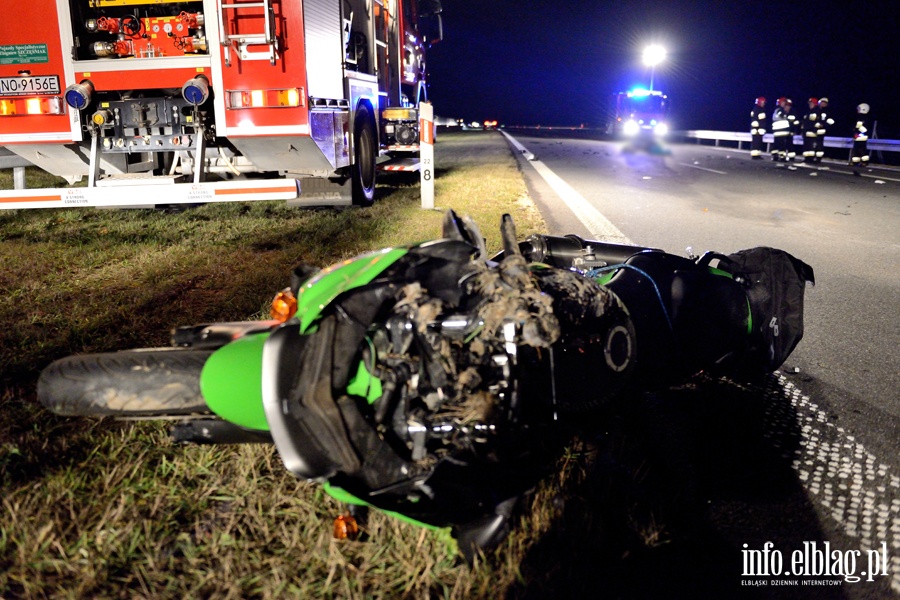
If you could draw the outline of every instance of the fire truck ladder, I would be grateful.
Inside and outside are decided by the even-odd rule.
[[[269,0],[264,0],[260,2],[249,2],[221,3],[220,8],[220,14],[219,25],[221,42],[224,49],[225,65],[230,67],[232,62],[231,55],[232,46],[236,47],[237,54],[241,60],[263,60],[268,59],[273,66],[278,58],[278,41],[275,36],[275,23],[274,10]],[[232,11],[233,21],[237,30],[238,17],[246,17],[246,9],[263,8],[264,31],[260,33],[239,33],[229,34],[226,30],[227,17],[228,11]],[[249,51],[249,46],[267,46],[269,51]]]

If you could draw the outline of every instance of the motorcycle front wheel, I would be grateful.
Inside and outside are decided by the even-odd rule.
[[[38,381],[37,393],[39,401],[48,409],[62,416],[114,417],[127,419],[179,417],[189,415],[211,414],[200,392],[200,375],[206,361],[213,352],[187,349],[154,348],[110,353],[76,355],[57,360],[43,370]]]

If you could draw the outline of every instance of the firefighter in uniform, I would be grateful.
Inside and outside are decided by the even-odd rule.
[[[783,110],[787,103],[787,99],[783,95],[778,101],[778,105],[772,113],[772,159],[776,162],[783,160],[787,160],[787,142],[790,135],[791,125],[787,118],[787,113]]]
[[[859,167],[866,167],[869,163],[869,154],[867,146],[868,136],[868,115],[870,108],[868,104],[863,103],[857,106],[857,119],[854,127],[853,146],[850,162],[850,166]]]
[[[766,132],[766,114],[765,109],[766,101],[765,97],[761,96],[757,98],[751,111],[751,159],[762,159],[763,141],[763,137]]]
[[[773,112],[772,121],[772,128],[774,141],[772,153],[774,161],[789,161],[793,154],[792,140],[794,123],[797,119],[791,119],[790,111],[792,104],[791,100],[781,96],[778,101],[778,105]]]
[[[814,162],[820,163],[824,156],[824,152],[825,136],[828,128],[834,125],[834,120],[830,115],[829,102],[828,98],[821,98],[818,102],[818,109],[817,145]]]
[[[794,136],[800,133],[799,129],[800,121],[796,114],[792,113],[792,100],[787,98],[785,105],[785,112],[789,125],[789,134],[786,140],[787,162],[792,162],[796,155],[794,143]]]
[[[809,163],[814,162],[819,141],[818,138],[818,120],[819,116],[818,107],[818,99],[814,98],[810,98],[808,102],[808,110],[801,120],[801,130],[803,142],[803,152],[804,162]]]

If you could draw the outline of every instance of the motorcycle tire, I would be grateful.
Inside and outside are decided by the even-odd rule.
[[[175,417],[210,413],[200,391],[200,374],[212,351],[158,348],[107,353],[70,356],[53,362],[40,375],[37,388],[38,399],[46,408],[62,416],[114,417],[126,419]]]

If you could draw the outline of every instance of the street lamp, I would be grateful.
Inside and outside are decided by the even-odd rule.
[[[643,61],[645,65],[650,67],[651,71],[650,84],[650,91],[653,91],[653,82],[655,66],[663,61],[666,56],[666,51],[663,47],[654,44],[645,48],[643,54]]]

